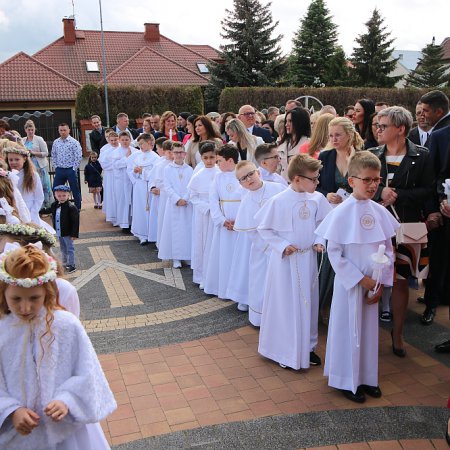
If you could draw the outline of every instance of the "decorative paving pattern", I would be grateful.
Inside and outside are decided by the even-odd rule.
[[[261,450],[292,449],[341,444],[357,443],[369,441],[369,445],[358,448],[373,448],[370,443],[378,441],[421,439],[442,439],[444,426],[448,417],[448,412],[443,408],[411,407],[380,408],[319,412],[297,415],[275,416],[241,422],[230,423],[190,430],[185,430],[115,446],[113,450],[182,449],[197,449],[220,450],[238,449]],[[419,449],[427,449],[430,442],[424,442],[421,446],[413,447]],[[393,447],[387,444],[378,448],[388,449]]]

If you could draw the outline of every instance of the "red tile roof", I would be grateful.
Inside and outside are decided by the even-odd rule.
[[[81,84],[90,83],[97,83],[101,81],[102,75],[101,31],[76,30],[77,38],[74,45],[65,45],[63,36],[35,54],[35,58]],[[147,47],[186,68],[199,74],[197,63],[206,63],[208,58],[205,51],[208,47],[208,53],[212,56],[214,48],[207,46],[200,46],[196,50],[195,46],[183,46],[161,35],[158,42],[144,40],[144,32],[126,32],[104,31],[105,43],[107,72],[110,74],[143,48]],[[89,73],[86,69],[86,61],[97,61],[100,69],[99,73]],[[181,78],[185,73],[185,69],[178,72],[179,78],[176,84],[185,84]],[[147,70],[144,65],[140,70],[159,71],[158,66],[149,66]],[[207,83],[206,77],[203,84]],[[157,76],[163,76],[163,72]]]
[[[146,85],[150,84],[157,85],[203,85],[208,82],[208,78],[185,67],[157,52],[148,47],[144,47],[106,77],[108,84],[129,84]]]
[[[214,60],[220,59],[219,53],[217,50],[212,47],[208,45],[195,45],[185,44],[184,46],[193,51],[204,56],[206,58]]]
[[[30,101],[46,100],[51,101],[74,100],[77,91],[80,87],[80,84],[63,75],[52,68],[21,51],[9,59],[0,64],[0,101],[5,102]]]
[[[446,60],[450,60],[450,37],[446,37],[441,44],[441,46],[443,49],[443,57],[442,59]]]

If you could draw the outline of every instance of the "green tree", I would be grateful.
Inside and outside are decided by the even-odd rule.
[[[435,45],[435,38],[433,37],[432,43],[427,45],[422,50],[423,57],[419,59],[418,65],[415,70],[410,73],[406,78],[407,85],[420,88],[441,88],[450,85],[450,78],[449,74],[446,74],[446,65],[442,62],[443,54],[443,48],[439,45]]]
[[[303,86],[308,86],[321,85],[327,78],[328,62],[329,58],[333,55],[336,49],[337,35],[337,26],[333,23],[332,18],[324,0],[312,0],[304,17],[301,21],[299,30],[295,34],[293,40],[293,48],[289,60],[289,77],[292,84]]]
[[[349,77],[349,71],[348,62],[344,51],[342,47],[338,45],[333,53],[328,60],[324,77],[324,84],[327,86],[347,86],[351,84]]]
[[[221,37],[226,40],[226,44],[220,46],[219,51],[221,62],[212,63],[209,67],[211,75],[210,82],[206,89],[205,94],[209,105],[217,103],[221,91],[224,87],[243,86],[267,86],[274,85],[283,74],[285,64],[281,54],[281,49],[279,45],[282,35],[272,37],[278,22],[273,22],[272,15],[270,10],[271,2],[264,6],[257,0],[233,0],[233,10],[226,10],[227,17],[221,21],[222,29]]]
[[[395,83],[401,79],[401,77],[388,76],[395,68],[398,59],[392,58],[393,49],[392,46],[394,39],[390,39],[391,32],[386,32],[387,27],[383,25],[384,20],[377,9],[375,8],[370,19],[366,22],[367,32],[358,36],[355,41],[360,45],[354,48],[351,60],[353,65],[352,75],[354,85],[358,86],[373,87],[394,87]]]

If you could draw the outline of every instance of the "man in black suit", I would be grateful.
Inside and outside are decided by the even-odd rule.
[[[446,239],[443,227],[443,219],[439,209],[437,195],[430,201],[428,206],[427,227],[429,231],[429,244],[430,272],[426,284],[424,299],[426,307],[421,319],[424,326],[433,323],[436,307],[444,296],[445,290],[447,289],[444,269],[446,257],[444,244]],[[440,173],[444,164],[447,160],[450,143],[450,125],[449,98],[441,91],[435,90],[423,95],[420,100],[422,104],[422,113],[425,119],[432,128],[431,133],[426,145],[430,150],[430,155],[436,175]]]
[[[101,119],[98,115],[92,115],[91,118],[91,122],[94,128],[94,129],[89,135],[90,142],[92,150],[96,152],[99,156],[100,150],[103,146],[107,144],[105,133],[105,128],[102,126]]]
[[[132,141],[137,138],[139,134],[137,130],[132,128],[129,128],[129,118],[127,114],[123,112],[122,112],[118,114],[117,113],[116,119],[117,123],[113,128],[116,133],[119,134],[124,131],[125,131],[129,134]]]
[[[269,143],[273,142],[273,138],[269,131],[264,128],[255,126],[256,119],[256,115],[255,110],[251,105],[243,105],[239,110],[238,118],[243,122],[245,126],[251,134],[261,137],[265,143]]]
[[[415,113],[416,119],[418,125],[416,127],[412,128],[408,136],[408,137],[414,144],[418,145],[425,146],[429,136],[431,127],[426,120],[423,114],[422,104],[420,100],[416,105]]]

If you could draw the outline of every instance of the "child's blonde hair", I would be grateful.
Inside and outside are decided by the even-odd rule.
[[[322,165],[320,161],[315,159],[310,156],[306,154],[298,154],[290,159],[288,170],[288,179],[292,182],[295,176],[299,176],[303,175],[307,172],[314,172],[321,169]]]
[[[236,166],[235,167],[235,173],[242,168],[247,167],[247,166],[252,168],[253,169],[257,169],[256,165],[252,162],[247,160],[243,160],[243,161],[238,162]]]
[[[367,169],[371,169],[379,171],[381,170],[381,163],[378,157],[377,157],[369,151],[358,151],[350,158],[348,168],[348,177],[355,177],[359,175],[362,170]]]

